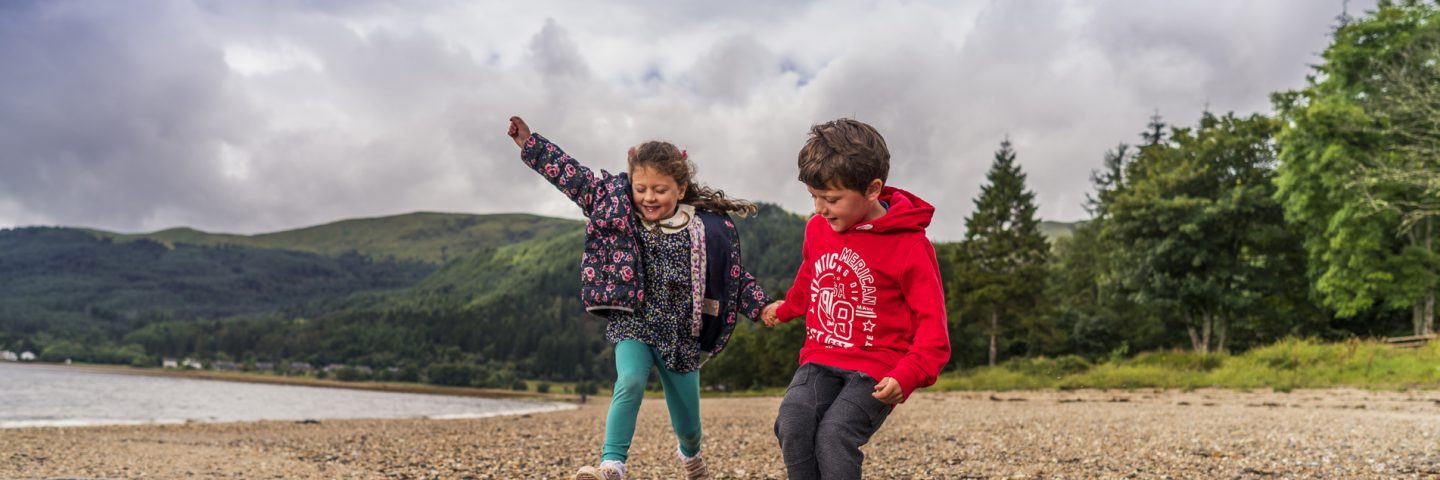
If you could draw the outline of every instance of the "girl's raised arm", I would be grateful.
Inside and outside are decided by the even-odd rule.
[[[596,201],[602,197],[603,182],[609,174],[601,170],[601,176],[597,177],[589,168],[585,167],[547,139],[538,134],[533,134],[524,120],[517,116],[511,116],[507,133],[522,151],[521,157],[525,164],[541,175],[580,207],[586,217],[590,217]]]

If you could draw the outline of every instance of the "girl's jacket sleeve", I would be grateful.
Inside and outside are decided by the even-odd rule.
[[[567,154],[559,147],[537,133],[533,133],[527,140],[522,150],[521,157],[524,163],[543,177],[579,206],[586,217],[590,217],[597,198],[602,196],[601,188],[604,180],[611,175],[602,170],[599,176]]]
[[[730,273],[739,275],[739,312],[754,321],[759,321],[762,309],[772,301],[764,292],[753,275],[742,264],[741,246],[740,237],[732,222],[727,220],[726,225],[734,241],[731,251],[731,264],[735,270]]]

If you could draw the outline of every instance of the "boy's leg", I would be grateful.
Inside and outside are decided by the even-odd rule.
[[[699,370],[683,373],[674,372],[665,367],[664,361],[659,358],[659,353],[652,348],[655,363],[659,366],[660,376],[673,428],[679,443],[679,449],[686,457],[693,457],[699,453],[702,433],[699,404],[699,391],[700,387]]]
[[[641,342],[633,340],[625,340],[616,344],[614,348],[617,375],[612,400],[606,420],[605,437],[601,460],[626,461],[635,429],[636,421],[651,367],[653,362],[650,347]]]
[[[816,448],[817,432],[821,419],[834,401],[843,384],[843,379],[830,374],[825,368],[815,364],[805,364],[797,369],[783,399],[775,424],[775,431],[780,444],[788,476],[792,480],[822,479]]]
[[[873,391],[876,380],[860,372],[849,371],[844,373],[844,386],[831,406],[822,416],[816,434],[816,455],[823,478],[860,478],[864,455],[859,446],[865,445],[883,423],[893,407],[874,398]]]

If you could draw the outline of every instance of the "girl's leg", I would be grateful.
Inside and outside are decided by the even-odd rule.
[[[617,343],[614,349],[617,377],[605,427],[605,440],[602,452],[602,460],[625,462],[628,457],[628,453],[635,430],[636,421],[653,360],[651,348],[641,342],[633,340],[627,340]]]
[[[699,453],[702,434],[699,405],[699,370],[684,373],[670,372],[657,352],[653,352],[653,361],[659,366],[661,383],[664,388],[665,396],[673,428],[679,441],[679,450],[687,457],[693,457]]]

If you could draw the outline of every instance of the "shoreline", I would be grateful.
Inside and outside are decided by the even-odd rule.
[[[0,432],[33,429],[63,429],[77,431],[88,428],[112,428],[202,425],[246,424],[272,422],[289,422],[299,424],[316,424],[324,422],[374,421],[475,420],[502,417],[522,417],[532,415],[570,411],[579,408],[578,404],[552,402],[548,405],[514,410],[476,413],[443,414],[420,416],[337,418],[315,419],[288,419],[280,418],[237,420],[158,419],[138,420],[98,419],[73,418],[53,420],[30,420],[0,421]]]
[[[8,362],[7,364],[31,367],[59,368],[110,374],[178,378],[248,383],[347,389],[386,392],[492,398],[499,399],[520,399],[539,400],[560,403],[579,403],[579,394],[546,393],[470,387],[458,387],[398,382],[353,382],[305,377],[292,377],[260,373],[173,369],[95,364],[70,364],[35,362]]]

